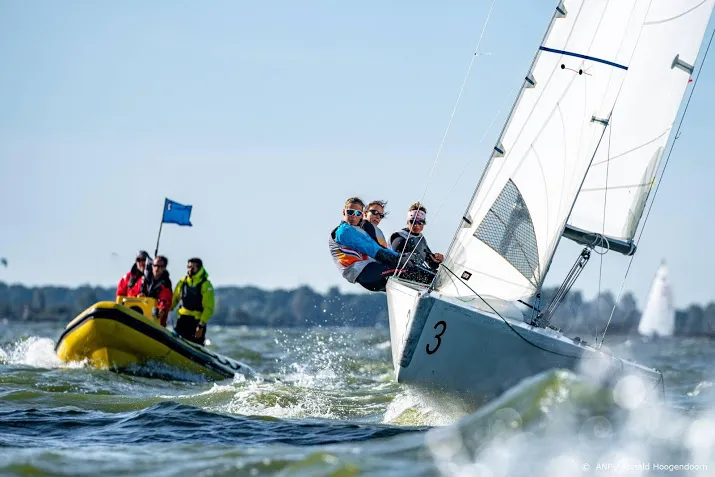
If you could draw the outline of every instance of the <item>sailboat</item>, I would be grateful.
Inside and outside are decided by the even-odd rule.
[[[566,336],[550,324],[551,317],[594,251],[615,252],[631,258],[636,251],[635,235],[677,114],[691,77],[715,0],[622,0],[614,1],[560,0],[490,157],[433,283],[425,286],[394,276],[388,280],[387,293],[393,362],[397,381],[428,390],[442,391],[476,404],[492,399],[527,378],[555,368],[568,369],[601,385],[613,385],[624,377],[635,377],[647,389],[660,390],[664,381],[660,371],[614,355],[599,344]],[[562,237],[584,246],[553,300],[541,304],[541,289]]]
[[[673,302],[672,290],[668,275],[668,271],[665,262],[662,262],[657,271],[651,285],[648,295],[647,301],[638,326],[638,331],[641,335],[649,337],[669,337],[673,335],[675,326],[675,312]]]

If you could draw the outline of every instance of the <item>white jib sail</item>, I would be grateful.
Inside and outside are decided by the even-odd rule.
[[[628,0],[596,1],[572,0],[560,3],[496,147],[444,263],[452,273],[442,270],[435,287],[446,295],[462,296],[474,294],[451,273],[479,294],[510,300],[530,297],[543,281],[557,244],[617,100],[652,0]]]

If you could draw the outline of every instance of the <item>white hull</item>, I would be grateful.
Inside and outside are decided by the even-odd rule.
[[[393,362],[397,381],[428,391],[443,392],[461,399],[471,405],[480,405],[498,396],[524,379],[551,369],[565,369],[594,379],[600,384],[613,384],[617,378],[631,373],[640,376],[648,390],[655,390],[662,377],[660,372],[614,356],[568,338],[554,330],[534,327],[523,321],[520,311],[511,305],[503,302],[500,308],[492,304],[499,312],[501,318],[482,303],[478,298],[469,304],[457,300],[413,283],[393,278],[388,281],[387,290]],[[485,309],[475,308],[478,301]]]

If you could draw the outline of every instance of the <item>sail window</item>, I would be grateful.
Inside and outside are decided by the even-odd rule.
[[[524,200],[519,190],[511,179],[506,182],[504,187],[473,235],[486,244],[506,260],[528,280],[536,286],[538,274],[538,248],[531,216]]]

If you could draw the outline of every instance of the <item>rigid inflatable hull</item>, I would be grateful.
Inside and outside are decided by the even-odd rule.
[[[175,335],[156,322],[128,308],[112,302],[101,302],[89,308],[68,324],[58,341],[55,350],[59,358],[66,362],[87,360],[90,365],[102,369],[161,378],[165,369],[180,371],[176,373],[169,373],[173,378],[182,379],[182,374],[199,375],[208,380],[222,380],[250,370],[245,365],[229,358],[217,354]]]

